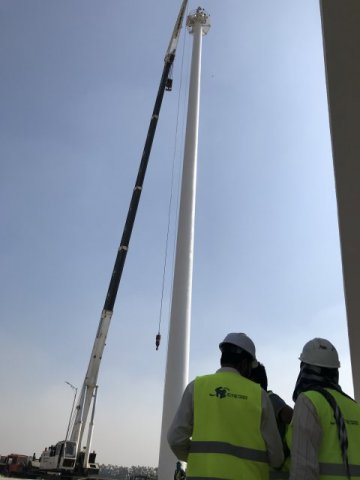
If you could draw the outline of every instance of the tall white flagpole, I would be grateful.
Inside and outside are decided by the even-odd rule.
[[[189,33],[193,35],[193,43],[185,143],[180,204],[177,239],[173,287],[168,346],[164,393],[164,398],[159,459],[158,480],[172,480],[176,465],[176,458],[167,444],[167,433],[178,406],[185,387],[188,382],[192,282],[196,183],[200,88],[202,36],[206,34],[210,28],[209,15],[200,7],[186,18]]]

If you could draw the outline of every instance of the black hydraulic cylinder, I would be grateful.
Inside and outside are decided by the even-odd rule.
[[[171,54],[166,58],[160,83],[152,115],[139,168],[124,228],[119,248],[117,254],[104,306],[104,310],[113,312],[113,310],[121,278],[135,219],[142,190],[147,167],[155,134],[164,93],[168,80],[171,66],[174,60],[175,55]]]

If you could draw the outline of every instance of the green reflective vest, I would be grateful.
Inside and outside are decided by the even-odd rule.
[[[333,411],[325,397],[318,392],[314,391],[308,391],[303,394],[313,403],[320,421],[322,432],[322,436],[320,448],[318,455],[320,478],[322,480],[346,480],[348,479],[342,458],[338,430],[334,416]],[[351,479],[360,478],[360,405],[333,389],[326,389],[335,399],[341,411],[345,421],[348,439],[348,459]],[[289,429],[288,442],[291,450],[291,429]]]
[[[200,479],[205,478],[235,480],[268,480],[269,470],[266,448],[260,429],[262,408],[261,393],[261,387],[253,382],[234,372],[219,372],[214,374],[195,378],[194,386],[194,424],[187,469],[187,478],[193,478]]]

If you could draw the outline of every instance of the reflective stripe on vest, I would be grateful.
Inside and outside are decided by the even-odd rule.
[[[233,445],[228,443],[222,442],[216,442],[197,441],[191,442],[190,449],[190,453],[214,453],[231,455],[240,458],[248,460],[267,463],[268,461],[267,453],[265,451],[243,447]]]
[[[287,480],[289,477],[289,473],[288,471],[284,471],[278,470],[280,471],[275,470],[271,470],[269,476],[270,480],[279,480],[277,479],[283,480],[281,479]]]
[[[222,478],[216,477],[201,477],[189,476],[187,475],[186,479],[197,480],[223,480]]]
[[[345,477],[347,476],[345,467],[343,464],[325,463],[320,463],[319,465],[320,471],[320,475],[333,476],[340,476]],[[360,465],[349,465],[349,470],[351,477],[360,477]]]

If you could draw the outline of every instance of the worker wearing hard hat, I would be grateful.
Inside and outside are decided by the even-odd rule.
[[[198,477],[226,479],[266,480],[269,475],[269,466],[280,467],[284,459],[281,439],[277,427],[272,405],[265,391],[257,384],[249,380],[252,368],[257,364],[254,343],[245,333],[229,333],[219,345],[221,352],[221,367],[216,373],[198,377],[187,386],[176,414],[168,433],[168,443],[179,460],[188,461],[187,478]]]
[[[300,369],[293,396],[295,403],[293,419],[290,429],[289,442],[291,454],[290,480],[338,479],[360,478],[360,405],[343,392],[338,382],[339,377],[338,370],[340,364],[337,351],[329,341],[321,338],[315,338],[305,344],[299,359],[301,360]]]

